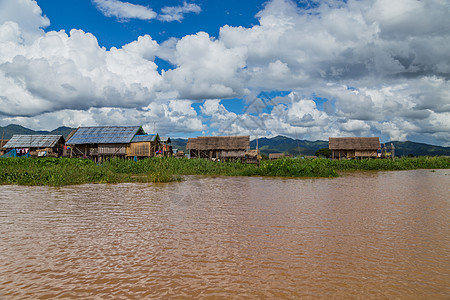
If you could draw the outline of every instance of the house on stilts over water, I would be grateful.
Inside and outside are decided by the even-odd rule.
[[[203,137],[189,138],[186,148],[189,152],[189,158],[202,158],[219,161],[230,161],[253,162],[250,158],[257,157],[258,153],[250,151],[250,136],[211,136],[207,137],[201,136]]]
[[[151,157],[159,155],[164,156],[171,156],[170,147],[163,147],[160,141],[158,134],[146,134],[141,126],[99,126],[95,127],[79,127],[76,131],[71,134],[66,143],[67,147],[67,155],[71,157],[80,157],[89,158],[95,161],[101,161],[105,159],[113,157],[128,158],[142,158]]]
[[[381,147],[379,137],[353,137],[335,138],[329,137],[329,148],[332,152],[332,159],[355,159],[374,158],[378,158],[378,151]]]
[[[13,135],[12,137],[3,147],[5,154],[2,156],[7,157],[21,157],[25,156],[44,157],[46,156],[51,157],[59,157],[63,154],[63,150],[65,142],[65,138],[61,135]]]

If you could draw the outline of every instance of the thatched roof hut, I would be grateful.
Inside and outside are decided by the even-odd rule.
[[[245,151],[250,148],[250,136],[218,136],[216,137],[205,137],[189,138],[186,147],[189,151],[191,158],[203,158],[223,160],[234,159],[243,160],[245,157]]]
[[[250,146],[250,140],[249,136],[219,136],[215,137],[205,137],[189,138],[186,148],[188,149],[207,150],[233,150],[238,149],[247,150]]]
[[[329,137],[329,150],[345,150],[349,149],[362,150],[376,149],[380,149],[381,145],[380,144],[379,137],[353,137],[335,138]]]
[[[377,152],[381,147],[379,137],[353,137],[335,138],[329,137],[329,149],[332,150],[332,158],[336,159],[340,159],[344,158],[346,159],[359,158],[377,158]]]

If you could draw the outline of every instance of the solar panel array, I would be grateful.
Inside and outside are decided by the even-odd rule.
[[[156,137],[156,134],[149,134],[145,135],[137,135],[133,138],[132,142],[150,142],[155,141]]]
[[[26,147],[33,148],[50,148],[55,146],[60,138],[62,138],[62,135],[14,135],[4,146],[4,148],[17,148],[21,147],[26,148]]]
[[[138,132],[141,127],[139,126],[107,126],[103,127],[80,127],[72,136],[67,142],[67,144],[112,144],[129,143]]]

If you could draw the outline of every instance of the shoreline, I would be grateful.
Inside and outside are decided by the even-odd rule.
[[[231,176],[289,178],[334,178],[339,177],[348,172],[361,171],[383,171],[429,169],[450,169],[450,157],[422,157],[390,159],[354,160],[338,161],[321,158],[311,159],[301,159],[289,158],[270,161],[262,160],[259,167],[255,165],[229,162],[214,162],[202,159],[150,158],[138,161],[118,159],[112,159],[101,164],[97,164],[89,160],[72,158],[6,158],[0,159],[0,184],[6,185],[12,184],[34,186],[59,186],[76,185],[92,183],[98,184],[138,182],[143,183],[158,183],[182,181],[184,175]]]

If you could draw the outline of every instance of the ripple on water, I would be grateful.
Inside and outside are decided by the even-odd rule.
[[[182,183],[155,184],[82,185],[58,188],[40,187],[0,186],[0,295],[9,298],[164,298],[296,298],[307,297],[330,298],[422,298],[447,299],[450,294],[449,270],[450,240],[448,189],[449,181],[448,170],[354,173],[335,179],[297,179],[212,177],[191,177]]]

